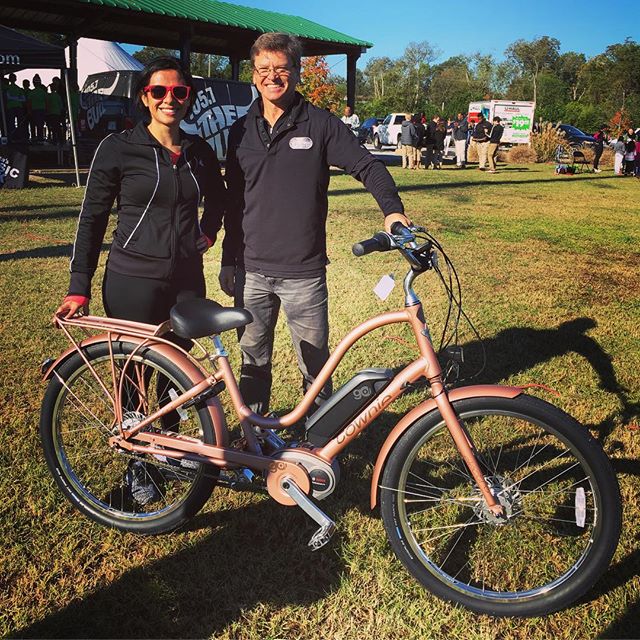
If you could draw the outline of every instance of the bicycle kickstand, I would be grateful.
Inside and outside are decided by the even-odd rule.
[[[282,490],[310,517],[320,526],[310,539],[307,545],[315,551],[319,549],[329,542],[336,529],[335,523],[312,502],[290,477],[286,477],[282,479],[281,486]]]

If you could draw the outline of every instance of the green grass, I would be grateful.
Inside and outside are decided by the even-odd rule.
[[[515,384],[544,383],[561,393],[555,402],[585,424],[601,439],[618,472],[624,504],[623,534],[611,569],[580,604],[540,620],[493,620],[444,603],[424,591],[402,568],[388,547],[378,514],[368,510],[369,482],[377,451],[388,431],[418,399],[415,394],[401,399],[350,448],[341,460],[342,482],[323,506],[340,528],[330,546],[312,555],[305,546],[312,528],[301,511],[282,507],[261,496],[219,490],[185,531],[147,539],[102,528],[77,514],[58,493],[45,466],[36,431],[43,389],[39,363],[65,348],[64,338],[50,327],[50,317],[67,289],[69,255],[83,190],[41,184],[25,191],[0,191],[0,347],[2,352],[0,479],[0,633],[12,637],[399,638],[629,638],[638,636],[640,585],[639,431],[635,430],[640,402],[640,238],[638,181],[615,178],[610,170],[594,176],[557,177],[552,166],[528,165],[491,176],[475,171],[406,172],[393,168],[409,216],[437,235],[456,265],[463,284],[465,308],[487,342],[488,362],[482,380]],[[404,275],[404,266],[395,252],[354,259],[350,245],[380,229],[382,219],[373,200],[354,179],[338,174],[332,178],[328,227],[331,340],[333,344],[363,318],[401,305],[400,287],[382,304],[370,291],[383,274]],[[357,368],[398,365],[414,357],[405,328],[388,327],[367,338],[350,352],[334,377],[337,386]],[[283,321],[275,340],[273,409],[286,410],[299,400],[299,374]],[[435,337],[444,315],[444,297],[429,274],[417,285]],[[226,303],[217,286],[219,242],[206,259],[209,296]],[[100,313],[99,272],[95,278],[93,312]],[[469,345],[469,373],[477,366],[477,345]],[[232,334],[225,337],[237,369],[238,358]],[[468,330],[461,340],[474,341]]]

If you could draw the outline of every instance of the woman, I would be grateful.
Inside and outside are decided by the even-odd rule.
[[[635,158],[636,149],[635,140],[635,133],[632,127],[628,129],[627,136],[627,141],[625,147],[625,165],[624,174],[630,176],[634,174]]]
[[[602,125],[598,130],[593,136],[595,140],[594,149],[593,168],[593,172],[596,173],[602,172],[599,168],[599,162],[602,155],[604,149],[604,145],[607,140],[606,129],[607,129],[606,125]]]
[[[443,154],[445,146],[446,126],[444,119],[440,118],[436,126],[434,135],[435,139],[433,165],[434,169],[441,169],[441,165],[443,158]]]
[[[623,170],[624,159],[626,150],[626,146],[622,132],[618,136],[617,140],[613,146],[614,158],[614,171],[615,175],[620,176],[624,175]]]
[[[80,213],[72,257],[69,293],[55,313],[67,319],[80,312],[88,313],[91,285],[112,205],[117,201],[117,223],[107,262],[102,289],[103,302],[107,316],[157,325],[168,318],[171,307],[179,300],[206,296],[202,255],[213,243],[223,217],[225,189],[216,155],[209,145],[199,137],[185,134],[179,127],[195,98],[192,78],[173,57],[160,57],[153,60],[142,70],[136,86],[137,102],[148,118],[133,129],[110,135],[101,142],[94,156]],[[204,196],[204,214],[198,223],[198,205]]]

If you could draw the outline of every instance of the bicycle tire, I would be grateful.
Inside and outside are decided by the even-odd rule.
[[[40,436],[47,465],[64,496],[83,514],[103,525],[141,534],[159,534],[179,528],[199,511],[211,495],[219,474],[217,467],[190,461],[179,462],[165,457],[119,451],[108,446],[109,437],[118,432],[113,407],[80,354],[76,353],[61,365],[50,381],[43,400],[40,421]],[[193,382],[171,361],[149,348],[137,351],[127,369],[123,412],[127,420],[137,420],[170,399],[172,390],[179,395],[193,386]],[[150,427],[197,437],[207,444],[216,444],[211,416],[205,407],[201,406],[166,415],[161,426]],[[84,356],[98,373],[104,372],[106,388],[112,389],[111,364],[108,345],[105,341],[83,348]],[[112,343],[114,360],[119,376],[136,345],[121,341]]]
[[[489,397],[463,399],[452,405],[471,437],[487,480],[507,513],[504,522],[492,517],[462,460],[438,410],[422,417],[405,432],[390,453],[380,484],[381,517],[393,551],[411,574],[433,594],[477,612],[494,616],[541,616],[566,607],[588,591],[609,566],[618,542],[621,525],[621,506],[617,478],[599,443],[572,417],[545,401],[522,394],[513,399]]]

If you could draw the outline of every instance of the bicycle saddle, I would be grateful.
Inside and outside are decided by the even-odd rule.
[[[233,329],[240,328],[254,321],[250,312],[242,308],[226,308],[211,300],[194,298],[180,302],[173,306],[170,312],[170,317],[172,329],[177,336],[188,339],[214,335]]]

